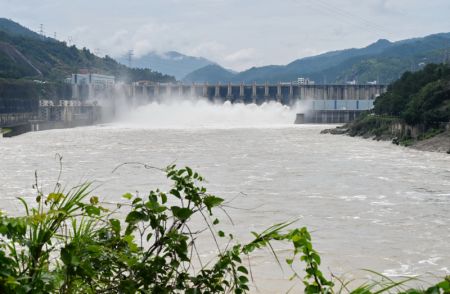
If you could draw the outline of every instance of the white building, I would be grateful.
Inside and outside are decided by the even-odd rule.
[[[115,77],[113,76],[88,73],[90,74],[72,74],[71,81],[72,84],[79,85],[92,85],[95,87],[112,87],[115,83]]]
[[[297,84],[300,85],[314,85],[315,83],[315,81],[311,80],[308,78],[299,77],[297,80]]]
[[[113,76],[97,74],[88,73],[86,74],[72,74],[71,78],[68,78],[67,81],[72,84],[72,99],[88,99],[93,98],[99,95],[107,95],[108,91],[114,88],[115,82],[115,77]]]

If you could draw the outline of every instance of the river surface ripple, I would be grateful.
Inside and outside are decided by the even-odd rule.
[[[267,128],[177,129],[141,129],[108,125],[92,127],[30,133],[10,139],[0,139],[0,208],[12,214],[17,213],[22,209],[15,197],[20,195],[33,200],[34,171],[38,171],[39,181],[47,191],[57,178],[59,167],[54,155],[59,152],[63,157],[63,181],[68,187],[85,180],[95,180],[99,186],[95,192],[105,201],[120,202],[122,193],[138,191],[144,193],[156,187],[168,187],[162,174],[136,166],[124,166],[114,173],[110,173],[117,165],[126,162],[140,162],[162,167],[174,162],[180,166],[188,165],[205,176],[209,191],[231,201],[229,212],[235,224],[225,223],[225,230],[233,233],[242,241],[250,240],[249,231],[259,231],[275,223],[300,217],[297,226],[307,226],[312,233],[313,242],[324,260],[324,272],[331,271],[337,275],[363,268],[368,268],[393,276],[422,274],[430,272],[440,276],[450,273],[450,155],[417,151],[395,146],[389,143],[342,136],[320,135],[321,126],[284,126]],[[262,281],[260,291],[280,289],[272,283],[290,275],[278,269],[274,260],[268,252],[258,252],[252,262]],[[204,248],[206,255],[213,253],[215,248]]]

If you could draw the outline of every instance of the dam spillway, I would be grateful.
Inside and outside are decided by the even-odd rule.
[[[310,85],[280,84],[218,84],[214,85],[204,84],[193,84],[189,85],[181,84],[151,84],[135,83],[130,86],[129,97],[138,98],[144,101],[156,101],[165,97],[201,97],[213,101],[217,100],[228,101],[235,103],[251,103],[260,104],[271,101],[277,101],[285,105],[291,105],[295,103],[299,100],[351,100],[355,101],[360,100],[374,100],[383,93],[386,92],[387,86],[383,85]]]

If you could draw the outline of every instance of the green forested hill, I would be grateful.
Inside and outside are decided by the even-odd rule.
[[[42,39],[43,37],[37,33],[9,19],[4,18],[0,18],[0,31],[2,31],[11,35],[20,36],[30,38],[38,39]]]
[[[376,99],[374,110],[375,114],[400,117],[407,123],[411,125],[423,124],[426,128],[439,126],[439,123],[450,121],[450,66],[443,64],[438,65],[431,64],[426,66],[423,70],[413,73],[407,72],[397,81],[388,87],[388,91]]]
[[[54,81],[58,81],[62,80],[72,73],[78,72],[81,69],[86,69],[92,72],[115,75],[118,79],[128,81],[147,80],[164,82],[171,81],[175,81],[174,77],[155,72],[149,69],[131,69],[118,63],[108,56],[101,58],[92,54],[87,48],[79,49],[74,46],[67,46],[66,42],[62,42],[49,38],[43,37],[27,29],[12,21],[4,19],[0,19],[0,78],[11,78],[15,79],[22,78],[38,79]]]

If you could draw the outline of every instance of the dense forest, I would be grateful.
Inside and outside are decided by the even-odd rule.
[[[425,128],[436,127],[441,123],[450,121],[450,66],[443,64],[440,65],[432,64],[426,66],[423,70],[416,72],[407,72],[398,80],[389,86],[387,92],[379,97],[375,102],[374,113],[380,115],[387,115],[399,117],[412,126],[422,124]]]

